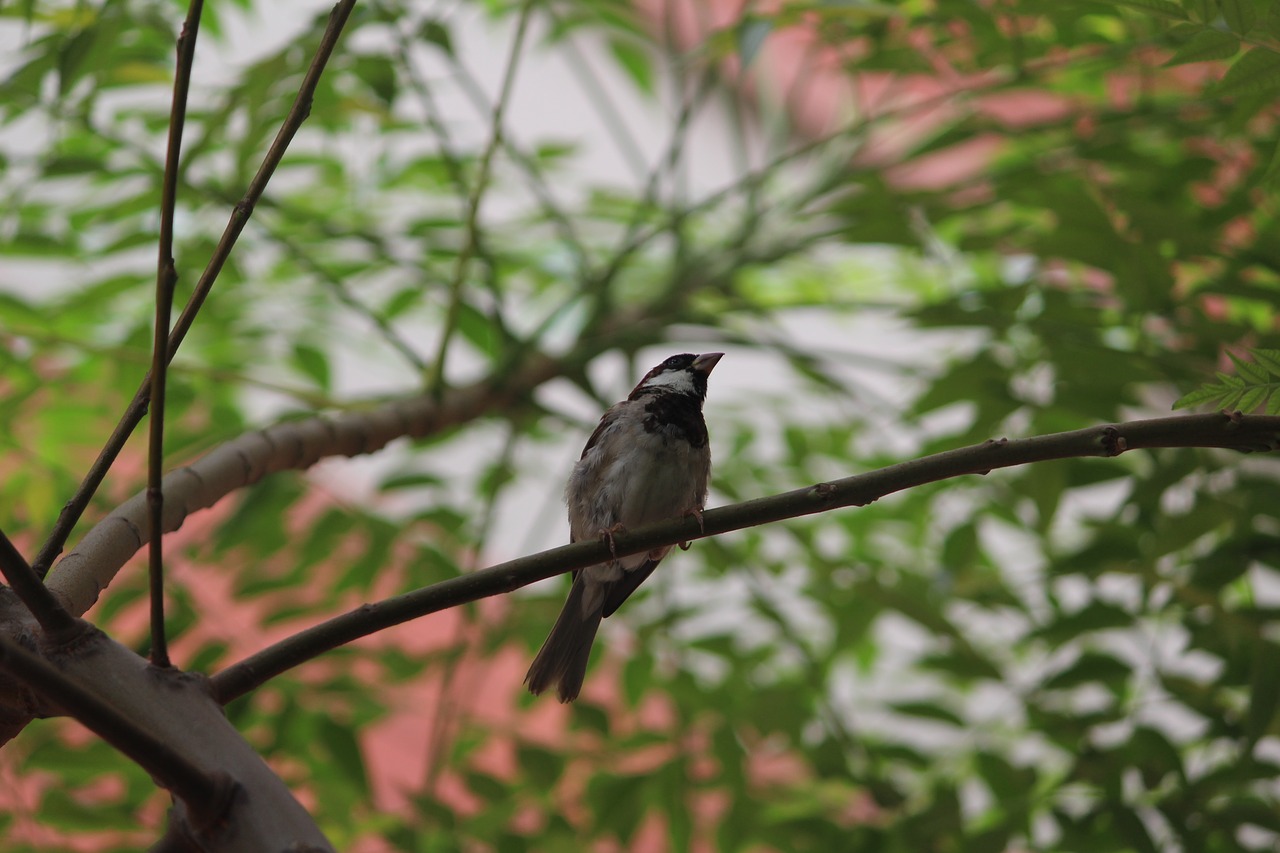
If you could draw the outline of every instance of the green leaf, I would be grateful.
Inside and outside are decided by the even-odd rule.
[[[946,723],[958,727],[964,727],[967,723],[952,711],[938,704],[930,702],[900,702],[888,704],[890,709],[901,714]]]
[[[1258,365],[1264,368],[1270,375],[1280,377],[1280,350],[1258,348],[1249,350],[1250,354]]]
[[[638,44],[628,38],[611,38],[608,42],[609,49],[618,64],[641,91],[647,94],[653,94],[654,79],[652,56],[647,46]]]
[[[403,489],[430,488],[445,485],[445,480],[437,475],[425,472],[405,472],[392,475],[379,482],[378,487],[381,492],[389,492]]]
[[[382,317],[387,320],[392,320],[403,314],[411,308],[418,306],[424,298],[422,288],[414,286],[401,289],[382,307]]]
[[[1214,386],[1204,386],[1182,396],[1172,405],[1172,409],[1176,410],[1189,408],[1219,400],[1227,393],[1219,386]]]
[[[572,718],[575,725],[606,737],[610,736],[610,719],[608,713],[603,709],[596,705],[591,704],[585,700],[580,699],[573,703],[573,713]]]
[[[989,751],[983,750],[976,755],[977,770],[998,800],[1002,801],[1008,806],[1029,796],[1034,787],[1036,773],[1031,769],[1016,767],[1005,757]]]
[[[450,31],[446,24],[437,19],[428,19],[423,22],[418,31],[418,38],[422,41],[436,46],[451,57],[455,55]]]
[[[362,80],[380,101],[386,106],[390,106],[394,100],[397,92],[397,69],[388,56],[361,55],[355,58],[354,71],[357,77]]]
[[[1243,36],[1249,33],[1256,23],[1257,17],[1254,0],[1220,0],[1224,19],[1232,31],[1238,35]]]
[[[1082,654],[1070,665],[1047,679],[1042,685],[1043,689],[1055,690],[1068,689],[1092,682],[1100,682],[1115,688],[1121,687],[1131,674],[1130,667],[1116,658],[1103,653],[1090,651]]]
[[[1212,23],[1218,14],[1217,0],[1182,0],[1182,5],[1196,24],[1177,24],[1173,29],[1185,26],[1193,26],[1198,29],[1203,25]]]
[[[945,652],[925,656],[919,661],[922,667],[947,673],[963,681],[986,679],[996,681],[1003,680],[1004,674],[990,661],[974,653]]]
[[[1255,743],[1272,731],[1280,704],[1280,678],[1277,678],[1276,667],[1280,657],[1280,645],[1260,637],[1254,644],[1252,650],[1252,669],[1250,681],[1249,704],[1244,727],[1246,735]]]
[[[1183,21],[1187,19],[1186,13],[1178,4],[1167,0],[1112,0],[1113,5],[1153,14],[1160,17],[1172,20]]]
[[[495,326],[495,321],[482,313],[468,303],[463,302],[458,305],[457,318],[457,328],[464,338],[483,354],[490,357],[496,356],[499,350],[499,334]]]
[[[750,67],[758,56],[766,39],[773,29],[774,23],[771,19],[758,17],[748,17],[737,29],[737,49],[738,57],[744,72]]]
[[[293,351],[293,363],[301,372],[313,380],[320,389],[327,392],[331,389],[331,378],[328,357],[322,350],[309,344],[297,343]]]
[[[319,741],[346,781],[354,786],[364,795],[368,795],[369,789],[367,774],[361,748],[352,727],[338,723],[325,714],[317,720]]]
[[[1261,405],[1272,394],[1272,389],[1265,387],[1254,387],[1245,393],[1237,405],[1238,409],[1245,413],[1251,413]]]
[[[1232,65],[1214,90],[1218,96],[1237,96],[1253,94],[1271,94],[1280,88],[1280,54],[1266,48],[1257,47],[1250,50]]]
[[[540,789],[548,790],[560,779],[565,763],[564,758],[558,753],[536,746],[526,744],[517,747],[517,763],[524,772]]]
[[[594,818],[597,829],[602,833],[615,835],[623,843],[629,842],[636,830],[643,815],[642,777],[616,773],[594,777],[588,785],[583,802]]]
[[[1181,46],[1165,64],[1166,67],[1198,62],[1225,59],[1235,55],[1240,47],[1239,40],[1231,34],[1212,29],[1207,29],[1201,31]]]
[[[1228,356],[1236,367],[1239,375],[1251,384],[1261,383],[1265,383],[1269,380],[1269,375],[1266,369],[1260,365],[1242,360],[1233,353],[1228,353]]]
[[[1057,618],[1034,631],[1031,636],[1056,645],[1078,638],[1083,635],[1102,630],[1133,627],[1135,620],[1134,616],[1123,608],[1103,601],[1093,601],[1076,612]]]

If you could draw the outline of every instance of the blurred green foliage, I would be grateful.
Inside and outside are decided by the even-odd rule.
[[[630,5],[614,0],[359,5],[301,132],[174,364],[167,450],[176,464],[270,418],[367,404],[370,396],[418,393],[427,375],[498,378],[532,351],[627,354],[670,341],[711,340],[780,382],[711,400],[716,499],[739,500],[994,436],[1039,434],[1166,411],[1176,401],[1275,409],[1280,234],[1273,186],[1280,70],[1280,1],[789,3],[750,12],[683,49],[659,46]],[[435,678],[451,685],[473,660],[537,646],[560,604],[557,595],[513,597],[497,621],[466,607],[453,646],[411,655],[391,643],[348,647],[229,706],[230,717],[309,801],[340,850],[374,837],[399,850],[578,850],[604,841],[751,851],[1266,850],[1280,841],[1280,585],[1275,460],[1191,449],[1046,464],[928,486],[868,506],[698,543],[613,621],[590,678],[617,685],[614,702],[579,701],[555,744],[452,702],[420,711],[434,766],[397,811],[377,801],[362,732],[397,709],[397,690]],[[0,524],[28,543],[46,531],[145,370],[172,43],[184,10],[174,2],[106,0],[0,6],[0,32],[13,44],[0,85]],[[182,559],[217,571],[264,626],[304,625],[364,599],[452,576],[513,547],[493,539],[504,506],[558,489],[563,470],[538,453],[590,428],[590,418],[542,395],[527,410],[420,441],[363,505],[296,475],[270,476],[182,546]],[[248,38],[284,13],[248,2],[208,5],[189,113],[176,254],[184,298],[291,102],[327,10],[297,5],[282,32]],[[44,794],[1,830],[39,822],[69,839],[155,820],[159,798],[141,772],[99,743],[38,721],[8,751]],[[591,142],[494,129],[490,71],[509,59],[475,51],[477,29],[503,44],[522,13],[534,24],[526,53],[565,61],[613,146],[639,173],[607,181],[579,177]],[[748,111],[723,82],[726,59],[767,90],[771,43],[800,26],[812,35],[806,61],[828,48],[850,81],[888,85],[884,102],[856,101],[838,130],[805,140],[775,102]],[[169,618],[188,667],[224,667],[232,638],[200,630],[201,606],[179,579]],[[128,569],[89,616],[126,642],[142,644],[143,579]],[[608,70],[665,118],[661,149],[642,156],[598,76]],[[688,179],[687,152],[702,121],[724,124],[734,181],[712,190]],[[962,156],[977,141],[994,153],[956,180],[904,181],[910,167]],[[142,484],[134,454],[95,502],[94,519]],[[495,160],[474,234],[465,214],[487,148]],[[497,774],[476,755],[497,742],[514,755],[514,774]],[[601,404],[617,395],[582,372],[564,378]],[[449,462],[480,444],[489,463],[461,471]],[[514,718],[539,710],[511,684]]]

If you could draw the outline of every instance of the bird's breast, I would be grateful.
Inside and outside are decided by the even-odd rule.
[[[617,524],[630,528],[681,515],[703,506],[709,470],[709,455],[705,446],[695,447],[688,442],[680,429],[638,429],[621,419],[600,437],[597,444],[586,453],[575,468],[566,490],[572,532],[576,539],[591,538]]]

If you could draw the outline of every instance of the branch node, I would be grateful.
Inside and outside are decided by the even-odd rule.
[[[126,527],[131,533],[135,540],[135,547],[140,549],[147,540],[138,524],[128,517],[121,516],[117,516],[115,520]]]
[[[988,439],[984,444],[985,447],[990,448],[1002,448],[1008,445],[1008,441],[1007,437],[1002,437],[998,439]]]
[[[836,490],[832,483],[824,482],[812,486],[809,491],[809,496],[815,500],[825,503],[830,502],[834,495]]]
[[[1113,457],[1120,455],[1128,449],[1128,444],[1126,439],[1115,426],[1108,425],[1102,429],[1101,443],[1106,456]]]

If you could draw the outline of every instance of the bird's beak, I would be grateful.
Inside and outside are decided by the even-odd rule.
[[[692,369],[705,375],[709,374],[725,353],[717,352],[712,353],[705,353],[697,356],[691,365]]]

